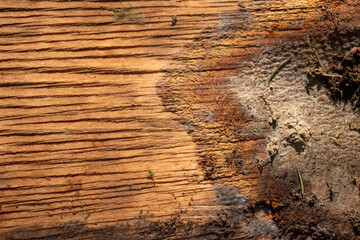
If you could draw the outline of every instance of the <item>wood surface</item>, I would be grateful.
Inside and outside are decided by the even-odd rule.
[[[228,82],[221,80],[234,73],[239,60],[257,52],[265,45],[283,38],[295,38],[305,33],[306,24],[318,15],[321,0],[282,1],[278,0],[264,1],[195,0],[177,1],[109,1],[83,1],[1,0],[0,5],[0,174],[0,236],[13,238],[45,237],[49,230],[71,221],[81,221],[91,228],[119,224],[133,224],[140,221],[154,221],[178,216],[193,221],[203,222],[210,218],[209,212],[219,208],[214,186],[220,185],[236,187],[243,194],[256,199],[255,191],[257,168],[247,173],[235,174],[231,165],[217,170],[210,178],[206,178],[206,166],[199,164],[212,154],[216,159],[215,168],[223,164],[226,153],[239,146],[250,161],[256,157],[263,157],[264,138],[261,133],[237,141],[229,132],[229,122],[236,122],[245,128],[244,117],[234,102]],[[212,124],[198,116],[200,109],[211,109],[218,117]],[[188,133],[182,118],[192,119],[191,123],[198,124],[196,135]],[[195,86],[204,86],[204,94],[194,94]],[[175,110],[171,112],[168,106],[175,102]],[[152,179],[147,177],[149,169],[154,175]],[[175,15],[177,20],[176,25],[171,22]],[[264,134],[267,127],[259,127]],[[181,112],[181,116],[172,112]]]

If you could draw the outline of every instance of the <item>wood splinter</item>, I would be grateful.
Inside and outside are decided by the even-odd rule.
[[[172,18],[172,22],[171,26],[175,26],[177,22],[177,17],[175,14]]]
[[[301,194],[303,197],[304,193],[304,187],[302,177],[300,172],[298,168],[297,167],[297,171],[300,183],[301,187]]]
[[[292,54],[290,57],[289,57],[284,61],[274,70],[269,78],[268,83],[269,85],[270,83],[275,76],[279,71],[282,68],[288,63],[289,63],[293,56]]]
[[[326,71],[322,63],[319,58],[319,57],[315,48],[312,48],[312,49],[317,60],[324,74],[325,72],[326,74]]]

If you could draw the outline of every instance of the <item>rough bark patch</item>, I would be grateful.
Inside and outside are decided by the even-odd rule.
[[[333,63],[338,64],[349,50],[360,44],[359,38],[360,30],[351,30],[342,32],[316,33],[299,41],[286,41],[266,47],[258,54],[251,59],[239,63],[239,75],[231,77],[232,85],[238,96],[238,102],[256,116],[260,109],[266,109],[268,117],[268,124],[272,127],[272,131],[267,137],[267,152],[269,161],[262,164],[262,173],[259,180],[261,187],[262,196],[275,208],[275,219],[281,229],[281,234],[286,237],[303,239],[307,236],[320,237],[324,239],[336,238],[341,239],[350,239],[355,238],[354,225],[360,216],[359,186],[360,172],[359,158],[360,152],[360,134],[349,127],[350,119],[359,119],[359,113],[353,113],[351,104],[344,101],[334,101],[329,91],[321,80],[308,79],[308,71],[317,61],[312,49],[316,49],[320,58],[324,65],[328,66]],[[293,59],[278,72],[269,85],[267,80],[275,68],[291,55]],[[303,195],[301,188],[303,183]]]

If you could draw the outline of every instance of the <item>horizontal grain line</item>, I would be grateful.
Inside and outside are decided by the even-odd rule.
[[[79,31],[64,31],[60,32],[56,32],[38,33],[33,32],[31,33],[25,33],[21,32],[13,33],[2,33],[0,34],[0,38],[15,37],[36,37],[47,36],[62,35],[69,34],[80,35]],[[136,33],[141,33],[146,32],[147,34],[151,32],[158,32],[159,28],[143,28],[141,29],[124,30],[112,31],[97,31],[90,33],[81,33],[82,36],[88,36],[92,35],[92,36],[108,34],[115,34]],[[196,32],[197,30],[201,30],[201,28],[196,28],[193,26],[189,27],[182,27],[177,29],[177,33],[180,30],[192,30]],[[129,39],[139,38],[143,38],[144,36],[142,35],[140,36],[132,36],[126,37]],[[173,31],[173,27],[172,29],[171,26],[167,28],[162,28],[163,31],[169,30]],[[181,35],[186,35],[189,33],[185,33],[183,34],[178,34]],[[118,37],[119,39],[124,37]]]
[[[106,93],[86,94],[69,94],[59,95],[61,94],[55,95],[48,95],[20,96],[0,96],[0,100],[3,99],[35,99],[52,98],[56,98],[54,99],[61,98],[78,98],[97,97],[104,97],[113,96],[124,95],[124,93],[128,94],[131,93],[136,92],[134,91],[126,91],[128,92],[120,92]],[[137,95],[130,95],[127,97],[135,97],[139,95]]]
[[[124,164],[131,163],[141,163],[146,162],[142,159],[145,157],[157,156],[161,154],[151,153],[153,154],[140,154],[124,157],[111,157],[78,158],[73,157],[71,158],[59,158],[41,159],[31,158],[31,160],[23,160],[9,161],[1,163],[0,162],[0,166],[23,165],[27,164],[31,165],[35,163],[38,165],[55,165],[71,163],[71,164],[78,163],[106,162],[119,162]],[[20,152],[24,154],[28,152],[33,153],[46,153],[50,154],[56,152],[65,152],[69,153],[69,151],[81,150],[88,149],[88,151],[79,152],[75,152],[75,154],[81,153],[98,152],[100,150],[96,147],[82,147],[80,148],[73,148],[61,150],[39,151],[30,151]],[[145,149],[149,149],[154,146],[150,144],[144,144],[140,146],[128,147],[116,147],[109,149],[99,149],[102,151],[108,152],[127,151]],[[196,151],[184,151],[180,154],[192,154],[197,153]],[[186,145],[179,145],[177,146],[171,146],[174,149],[183,147]],[[162,149],[167,149],[170,147],[165,144]],[[161,161],[164,160],[160,158],[157,160]],[[141,160],[133,160],[139,158]],[[132,161],[123,161],[126,160],[131,160]]]
[[[151,118],[145,117],[129,117],[125,118],[117,117],[110,117],[106,118],[102,117],[97,118],[93,117],[89,117],[85,118],[72,119],[54,120],[44,121],[28,122],[16,123],[10,124],[5,124],[8,126],[18,126],[35,125],[39,125],[57,123],[70,123],[91,122],[96,122],[101,123],[99,122],[114,123],[120,123],[139,122],[150,122],[148,121],[152,119]]]
[[[65,104],[58,104],[40,105],[36,106],[24,105],[0,105],[0,109],[35,109],[40,108],[42,109],[51,107],[52,108],[65,107],[74,106],[78,106],[93,105],[90,103],[75,103],[67,104],[63,103]]]
[[[140,128],[136,129],[132,128],[134,129],[126,129],[108,130],[104,130],[94,131],[93,129],[89,129],[89,131],[79,132],[81,131],[76,130],[66,129],[66,131],[46,131],[48,132],[42,131],[33,132],[19,131],[12,131],[0,130],[0,136],[4,137],[17,136],[24,136],[22,137],[31,136],[39,136],[44,135],[48,136],[57,135],[65,135],[63,134],[72,135],[86,135],[97,134],[95,135],[101,134],[118,133],[122,133],[127,132],[125,133],[140,132],[145,132],[144,130]]]
[[[137,54],[135,53],[131,54],[122,54],[102,55],[90,55],[71,57],[61,57],[41,58],[22,58],[24,59],[18,58],[14,58],[0,59],[0,63],[3,62],[23,62],[44,61],[50,61],[54,60],[59,61],[76,60],[85,59],[115,59],[136,58],[159,58],[163,59],[170,58],[168,54],[167,53],[161,54],[155,54],[147,53],[148,54],[139,53]]]
[[[135,139],[140,140],[146,137],[138,136],[127,136],[125,137],[119,137],[99,138],[93,138],[83,139],[85,138],[79,139],[75,139],[51,141],[34,141],[24,142],[26,141],[21,142],[17,141],[18,142],[9,142],[5,145],[14,146],[29,146],[50,145],[54,145],[54,144],[58,145],[72,143],[82,143],[98,141],[103,142],[121,140],[126,140]]]
[[[154,188],[153,182],[147,182],[149,183],[135,184],[131,185],[139,187],[140,185],[145,186],[140,189],[129,189],[122,191],[109,191],[97,192],[96,190],[104,190],[99,188],[93,191],[95,193],[82,194],[77,201],[90,201],[95,199],[100,200],[112,199],[117,198],[123,198],[142,195],[148,194],[150,192],[140,192],[140,191]],[[5,201],[0,203],[5,205],[10,205],[15,204],[20,206],[35,205],[42,205],[55,204],[68,201],[69,202],[73,201],[74,196],[61,196],[64,194],[72,193],[80,191],[87,193],[90,190],[74,189],[70,190],[62,191],[50,194],[54,195],[50,198],[42,198],[34,200],[20,201]],[[195,189],[206,192],[211,190],[199,186]],[[56,208],[46,209],[46,211],[53,210],[57,210],[65,208],[72,208],[70,207],[60,207]],[[154,193],[161,194],[165,193],[162,191],[151,191]],[[33,195],[31,193],[24,195],[25,194],[18,195],[24,197]],[[96,205],[100,206],[99,202],[92,204],[88,204],[87,206]],[[176,186],[186,186],[187,183],[173,185]],[[15,210],[18,212],[25,212],[27,211],[21,210]],[[44,193],[40,195],[48,196],[48,194]],[[193,192],[188,190],[187,195]],[[180,192],[183,193],[183,190],[179,190],[178,193]],[[14,211],[8,211],[8,213],[13,213]],[[101,196],[106,194],[111,196]],[[45,211],[43,208],[39,212]],[[79,185],[74,184],[75,188]],[[60,197],[53,196],[55,195],[60,195]],[[47,200],[56,200],[54,201],[45,201]],[[39,201],[45,202],[40,204]],[[183,196],[178,196],[179,199]],[[132,193],[136,191],[138,193]],[[94,198],[90,197],[94,195]],[[25,203],[23,204],[17,204],[19,203]],[[82,207],[80,204],[78,207]]]
[[[83,108],[74,110],[73,109],[69,110],[65,110],[52,112],[46,112],[39,114],[33,114],[29,115],[27,114],[19,115],[15,115],[0,117],[0,121],[13,120],[27,119],[36,118],[40,118],[52,116],[74,116],[80,114],[97,113],[101,113],[108,112],[106,113],[113,112],[119,112],[125,110],[134,109],[136,105],[129,105],[131,106],[107,107]],[[150,109],[152,108],[148,108],[146,109]]]
[[[71,22],[51,24],[35,24],[31,22],[25,22],[4,24],[0,24],[0,27],[7,27],[13,25],[24,25],[21,27],[34,28],[48,28],[71,27],[88,27],[109,26],[107,25],[115,26],[119,26],[135,24],[133,22],[129,21],[118,21],[114,19],[114,20],[109,21],[97,22]],[[148,21],[153,17],[148,17],[143,19],[146,20],[146,25],[154,24],[155,25],[159,25],[165,23],[169,23],[170,26],[170,20],[172,16],[173,15],[168,15],[170,16],[161,16],[165,20],[159,21],[160,20],[154,21]],[[213,22],[217,20],[216,16],[214,13],[214,18],[208,18],[201,21],[208,22]],[[190,20],[186,20],[188,21],[183,21],[183,23],[197,23]],[[111,17],[114,15],[101,15],[101,17]],[[157,18],[158,20],[159,16],[156,16],[152,18]],[[166,19],[167,17],[170,19]],[[168,28],[166,29],[170,29],[172,28]],[[190,17],[192,17],[191,14]],[[183,29],[183,27],[180,28]],[[166,30],[165,27],[164,30]],[[237,15],[232,15],[235,16]]]
[[[53,185],[45,185],[41,186],[35,185],[31,186],[9,187],[1,187],[0,191],[11,191],[15,195],[2,195],[8,197],[19,196],[17,197],[33,196],[33,192],[23,193],[15,193],[15,191],[19,191],[24,192],[24,190],[32,190],[36,191],[38,196],[47,196],[50,194],[63,194],[75,192],[82,191],[86,193],[91,191],[96,192],[99,190],[109,189],[109,190],[122,188],[129,187],[128,189],[124,189],[121,191],[104,191],[104,193],[120,193],[135,192],[139,192],[143,190],[142,188],[131,188],[128,184],[124,184],[110,187],[87,188],[83,188],[84,183],[68,183]],[[137,187],[139,185],[151,185],[152,189],[156,184],[160,185],[165,184],[177,184],[175,186],[184,186],[188,185],[188,181],[182,178],[170,180],[168,177],[158,178],[157,176],[156,181],[152,181],[146,178],[146,171],[134,171],[132,172],[110,172],[98,173],[70,174],[69,173],[69,177],[80,176],[94,176],[115,175],[132,174],[141,173],[145,174],[141,177],[137,177],[122,179],[123,182],[129,183],[132,179],[133,181],[140,180],[145,180],[145,182],[137,183],[133,182],[129,185]],[[53,176],[52,174],[51,178],[63,178],[68,175],[61,175]],[[158,193],[166,193],[166,191],[155,191]],[[8,180],[12,179],[16,179],[17,177],[12,178],[3,178]],[[48,189],[51,188],[56,191],[52,192]],[[61,188],[66,188],[63,190],[58,190]],[[40,191],[39,189],[43,189],[45,191]],[[33,179],[40,179],[38,178],[30,178]],[[165,179],[164,182],[160,180]],[[87,196],[86,194],[82,196]],[[71,187],[74,186],[74,188]]]
[[[101,47],[97,46],[87,47],[81,47],[79,46],[71,48],[49,48],[51,47],[45,48],[30,49],[24,50],[0,50],[2,52],[20,53],[29,52],[81,52],[98,51],[119,50],[127,49],[146,48],[167,48],[174,47],[174,44],[167,44],[163,43],[165,44],[152,44],[154,45],[146,44],[137,45],[121,46],[111,46]],[[96,41],[97,39],[93,40]],[[31,42],[28,43],[31,44]]]
[[[33,150],[10,152],[11,151],[4,152],[4,151],[0,153],[0,156],[12,155],[25,154],[35,154],[48,152],[49,153],[56,153],[73,151],[72,153],[76,150],[80,150],[89,149],[91,150],[85,151],[75,152],[76,153],[81,153],[98,152],[99,150],[98,148],[94,147],[83,147],[81,148],[77,148],[50,150],[45,151],[43,150]],[[39,160],[34,159],[34,161],[25,161],[24,160],[13,162],[15,161],[10,162],[0,163],[0,166],[3,166],[17,164],[23,164],[32,163],[35,161],[40,162]],[[113,148],[107,151],[122,150],[131,150],[142,149],[141,147],[121,148],[117,147],[119,148]],[[149,148],[154,145],[143,145],[143,149]],[[62,158],[62,162],[66,162],[66,158]],[[47,162],[49,160],[40,160],[44,162],[46,161]],[[102,151],[104,151],[103,148]],[[95,160],[90,160],[93,161]]]
[[[100,38],[100,37],[98,38],[77,38],[69,39],[51,40],[42,40],[22,42],[10,43],[6,43],[4,42],[0,43],[0,46],[9,46],[14,45],[18,47],[18,46],[23,45],[27,45],[41,43],[45,44],[46,43],[65,43],[69,42],[88,41],[98,41],[111,40],[118,39],[118,37],[104,37]]]
[[[117,83],[119,84],[105,83],[93,83],[95,84],[82,83],[78,84],[74,83],[70,83],[66,84],[61,83],[41,82],[37,83],[29,82],[24,82],[20,83],[17,82],[13,83],[6,83],[0,84],[0,88],[6,88],[11,87],[9,88],[19,87],[23,89],[39,89],[43,88],[50,89],[55,88],[64,88],[68,89],[75,88],[90,88],[111,87],[124,87],[132,85],[130,84],[123,84]]]
[[[81,67],[2,67],[1,69],[0,67],[0,72],[15,72],[38,73],[67,73],[80,74],[89,73],[101,75],[150,75],[154,74],[163,73],[167,71],[165,70],[132,70],[126,69],[123,70],[109,69],[93,68]]]

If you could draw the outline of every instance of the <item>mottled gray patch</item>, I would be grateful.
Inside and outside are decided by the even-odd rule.
[[[235,188],[216,185],[214,188],[217,193],[218,198],[223,210],[227,213],[227,219],[236,219],[242,221],[244,224],[246,221],[247,225],[245,231],[252,234],[270,237],[274,237],[278,232],[278,227],[271,221],[265,218],[272,214],[271,209],[264,207],[255,210],[255,214],[249,214],[248,207],[248,198],[244,195],[239,193]]]
[[[200,120],[201,121],[209,123],[214,123],[214,113],[209,109],[200,109],[198,115],[198,116]]]
[[[221,203],[222,204],[226,206],[235,206],[241,208],[245,208],[247,203],[247,198],[245,195],[239,194],[237,190],[234,188],[227,188],[220,186],[215,186],[214,188],[218,195],[219,200]]]
[[[253,232],[260,233],[262,233],[261,234],[269,237],[277,234],[279,229],[278,228],[274,223],[264,218],[264,217],[268,214],[264,212],[266,211],[260,210],[256,213],[256,216],[250,223],[247,227],[247,231],[250,233],[255,233]]]
[[[325,228],[323,228],[319,225],[316,226],[316,231],[321,234],[328,237],[334,238],[335,236],[335,234],[330,232]]]
[[[192,124],[186,123],[183,124],[183,125],[186,130],[188,133],[192,133],[195,129],[195,128]]]
[[[243,6],[237,15],[230,14],[226,13],[219,14],[219,20],[220,20],[217,26],[217,28],[218,32],[221,37],[235,37],[235,33],[248,28],[253,22],[253,18],[250,12],[246,10],[244,4],[238,6]]]

